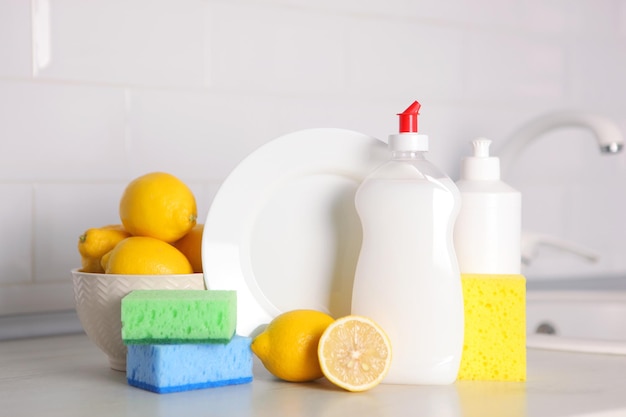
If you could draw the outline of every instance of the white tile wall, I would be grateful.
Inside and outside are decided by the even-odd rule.
[[[34,43],[48,52],[37,51],[33,65],[35,75],[43,79],[119,84],[146,85],[162,87],[201,87],[204,83],[206,67],[204,54],[205,36],[205,2],[192,0],[179,1],[161,0],[97,0],[86,2],[78,0],[33,0],[35,14],[33,20]]]
[[[357,19],[350,23],[347,48],[346,52],[350,59],[347,80],[350,92],[363,97],[370,95],[381,98],[392,99],[408,94],[419,95],[422,101],[447,100],[457,98],[465,92],[466,43],[462,32],[458,27],[432,24],[410,19],[390,19],[382,20],[373,17]]]
[[[31,7],[30,2],[18,0],[4,0],[0,2],[0,14],[2,23],[0,26],[0,76],[5,77],[26,77],[30,75],[32,66],[31,63],[32,52],[31,43],[32,32],[31,27]]]
[[[127,181],[151,170],[169,171],[189,183],[197,196],[201,217],[205,217],[219,185],[241,159],[268,140],[295,130],[316,127],[343,127],[383,138],[396,128],[396,114],[416,98],[423,103],[421,127],[432,136],[431,159],[456,179],[460,158],[469,152],[468,141],[481,134],[496,140],[496,148],[517,125],[545,111],[561,108],[584,108],[609,115],[626,131],[626,8],[621,0],[441,0],[322,0],[314,2],[299,0],[91,0],[0,0],[0,242],[0,315],[73,308],[69,269],[78,265],[77,237],[85,228],[117,221],[117,201]],[[563,274],[626,274],[625,242],[626,230],[626,154],[601,158],[588,134],[570,129],[548,135],[522,153],[508,180],[523,191],[525,228],[556,234],[599,249],[604,256],[598,265],[586,265],[563,254],[545,251],[525,273],[531,278]]]
[[[109,88],[98,85],[66,84],[21,80],[0,80],[0,134],[2,138],[2,152],[0,156],[0,179],[7,181],[49,181],[68,180],[93,181],[125,178],[128,174],[127,166],[124,89]]]
[[[28,184],[1,184],[0,188],[3,198],[3,202],[0,206],[2,245],[2,252],[0,256],[0,267],[2,271],[0,278],[0,286],[16,284],[26,284],[30,282],[33,274],[31,256],[24,256],[32,253],[33,226],[32,222],[33,214],[33,195],[32,186]]]
[[[270,94],[328,94],[332,95],[344,93],[347,65],[345,32],[350,25],[350,20],[333,14],[312,12],[305,10],[266,5],[262,2],[252,5],[243,3],[217,2],[209,8],[208,26],[210,43],[211,87],[243,92],[262,92]]]
[[[559,103],[566,98],[566,60],[565,53],[557,40],[553,40],[542,36],[529,35],[525,32],[519,33],[506,33],[496,36],[489,32],[477,32],[468,34],[467,59],[463,68],[467,73],[466,77],[468,97],[494,102],[505,102],[509,103],[513,100],[531,105],[536,101],[547,101]]]

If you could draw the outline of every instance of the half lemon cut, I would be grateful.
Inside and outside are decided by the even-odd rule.
[[[387,336],[380,326],[370,319],[362,316],[351,315],[336,320],[325,330],[320,339],[318,347],[318,356],[322,372],[327,379],[334,384],[346,390],[355,392],[368,390],[379,384],[388,372],[392,357],[391,345]]]

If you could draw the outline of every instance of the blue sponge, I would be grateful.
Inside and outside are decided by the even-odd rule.
[[[253,378],[252,369],[252,353],[250,348],[251,338],[235,335],[228,344],[183,344],[161,345],[128,345],[127,364],[127,378],[129,385],[158,393],[166,393],[246,383],[251,382]]]

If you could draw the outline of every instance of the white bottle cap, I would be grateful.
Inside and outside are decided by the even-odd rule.
[[[428,151],[428,136],[424,134],[411,133],[403,133],[393,134],[389,136],[389,150],[394,151],[406,152],[417,151],[424,152]]]
[[[479,138],[472,141],[473,151],[474,151],[473,156],[464,158],[462,165],[460,177],[463,180],[490,180],[495,181],[500,180],[500,163],[499,158],[490,156],[489,153],[490,140],[483,138]]]

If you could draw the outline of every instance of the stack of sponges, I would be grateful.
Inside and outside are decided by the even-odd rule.
[[[251,338],[236,335],[236,291],[162,290],[136,290],[124,297],[121,304],[122,338],[128,348],[127,361],[127,380],[130,385],[158,393],[166,393],[252,382],[252,353],[250,349]]]

